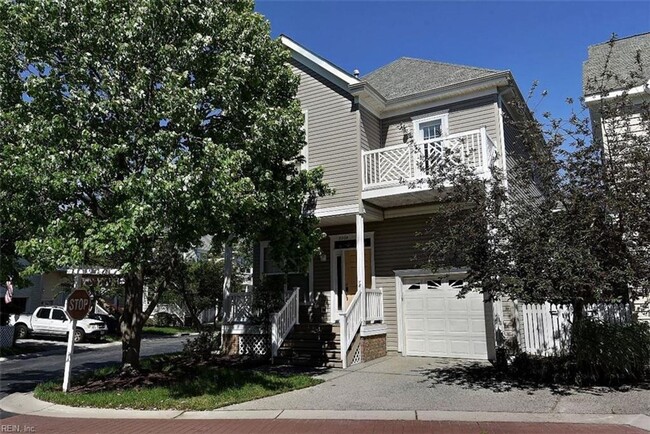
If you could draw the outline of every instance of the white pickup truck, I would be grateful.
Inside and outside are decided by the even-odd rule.
[[[25,314],[17,315],[11,315],[9,325],[14,325],[17,339],[23,339],[31,335],[58,336],[67,336],[70,326],[70,319],[63,307],[57,306],[41,306],[36,309],[32,315]],[[82,342],[88,338],[92,338],[98,340],[106,334],[107,330],[107,325],[102,321],[85,318],[82,320],[77,321],[74,336],[74,343]]]

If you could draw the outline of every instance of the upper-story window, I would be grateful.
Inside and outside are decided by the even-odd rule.
[[[429,115],[413,118],[413,124],[414,138],[416,142],[423,142],[432,140],[448,134],[448,115],[446,114],[433,115]]]

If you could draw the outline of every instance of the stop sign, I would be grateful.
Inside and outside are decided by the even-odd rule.
[[[80,320],[84,318],[90,309],[91,305],[90,297],[86,291],[81,289],[77,289],[72,292],[66,301],[66,310],[72,319],[76,320]]]

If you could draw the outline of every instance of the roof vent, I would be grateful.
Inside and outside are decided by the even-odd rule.
[[[355,78],[359,78],[360,71],[358,69],[354,69],[353,74]]]

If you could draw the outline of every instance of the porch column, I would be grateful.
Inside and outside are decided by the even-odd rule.
[[[231,234],[228,238],[224,246],[224,273],[223,290],[221,307],[222,309],[221,316],[223,321],[226,321],[227,310],[229,310],[229,297],[231,288],[232,266],[232,246],[233,238]],[[217,320],[217,316],[215,316],[215,323]]]
[[[361,291],[360,300],[362,304],[362,320],[364,324],[366,320],[366,305],[365,270],[365,240],[364,221],[363,214],[356,214],[356,232],[357,274],[357,291]]]

